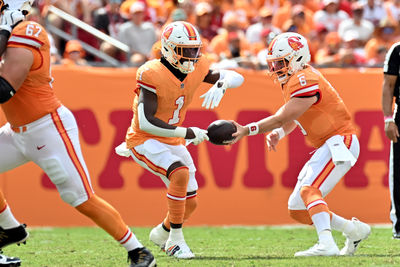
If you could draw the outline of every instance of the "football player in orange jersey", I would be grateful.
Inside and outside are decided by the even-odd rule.
[[[213,71],[209,69],[209,64],[200,51],[202,43],[197,29],[189,23],[181,21],[177,21],[165,26],[161,38],[161,59],[150,60],[139,68],[136,75],[137,81],[136,94],[133,104],[133,115],[132,123],[127,132],[125,143],[118,147],[117,153],[121,155],[123,150],[143,167],[161,178],[167,187],[168,212],[164,221],[152,229],[149,237],[151,241],[166,251],[168,255],[178,258],[193,258],[194,255],[186,243],[183,235],[182,228],[184,221],[188,219],[197,206],[197,192],[198,186],[195,176],[196,169],[192,159],[185,145],[185,139],[196,145],[208,139],[207,131],[196,127],[181,128],[186,112],[196,90],[202,82],[214,84],[201,98],[204,98],[203,105],[207,108],[217,107],[226,89],[240,86],[244,78],[236,72],[227,70]]]
[[[10,7],[2,15],[2,23],[0,27],[0,51],[7,50],[3,55],[3,61],[0,67],[0,103],[8,122],[0,130],[0,174],[31,161],[35,163],[44,170],[56,187],[63,201],[88,217],[120,243],[127,250],[130,266],[155,266],[155,260],[153,256],[137,239],[122,219],[119,213],[108,203],[94,193],[87,168],[82,155],[79,140],[78,128],[74,117],[70,110],[63,106],[55,95],[52,86],[52,79],[50,71],[50,45],[47,33],[41,25],[32,21],[22,21],[25,16],[18,16],[22,11],[17,10],[27,3],[31,4],[32,0],[13,0],[8,3]],[[1,191],[0,192],[0,248],[11,244],[24,242],[28,237],[25,227],[15,219]]]
[[[367,238],[371,230],[370,226],[354,218],[347,220],[332,212],[329,208],[324,198],[350,169],[355,163],[359,154],[359,145],[355,130],[349,113],[341,98],[329,82],[315,69],[307,64],[310,60],[310,54],[306,38],[296,33],[282,33],[272,40],[270,45],[267,60],[269,72],[280,85],[286,103],[274,114],[257,122],[242,126],[235,122],[237,128],[236,137],[232,143],[236,142],[244,136],[270,132],[267,136],[267,145],[269,150],[275,150],[279,140],[293,131],[297,125],[307,139],[316,149],[309,161],[305,164],[298,176],[298,181],[288,201],[289,215],[298,222],[315,226],[319,239],[318,243],[309,249],[295,253],[295,256],[318,256],[351,255],[356,251],[359,242]],[[331,233],[331,229],[341,231],[346,237],[345,246],[339,251]]]

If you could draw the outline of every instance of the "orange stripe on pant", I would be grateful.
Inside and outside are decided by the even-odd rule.
[[[133,154],[134,154],[136,158],[145,163],[151,170],[164,176],[166,176],[167,172],[168,171],[156,165],[152,162],[144,155],[139,154],[133,147],[131,150]]]
[[[321,172],[316,178],[312,184],[311,185],[312,187],[319,188],[321,185],[326,179],[332,171],[333,170],[335,166],[332,160],[332,158],[326,165]]]
[[[61,137],[69,156],[77,171],[80,177],[86,192],[88,194],[88,198],[90,198],[93,194],[93,190],[90,184],[86,173],[77,155],[74,147],[71,141],[57,112],[52,112],[51,115],[54,124]]]

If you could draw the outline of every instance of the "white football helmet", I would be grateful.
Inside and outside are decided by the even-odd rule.
[[[161,38],[161,52],[164,58],[174,67],[180,70],[181,72],[186,74],[194,71],[196,64],[201,55],[201,49],[202,43],[200,35],[195,27],[191,24],[187,22],[183,21],[176,21],[167,25],[163,31]]]
[[[7,4],[8,4],[8,9],[13,10],[21,10],[25,16],[26,15],[30,12],[30,11],[34,3],[34,0],[5,0],[4,3]]]
[[[277,35],[271,42],[269,46],[268,51],[267,61],[269,74],[275,78],[275,80],[282,84],[286,83],[292,74],[304,68],[306,64],[310,61],[311,57],[308,46],[306,38],[301,35],[297,33],[291,32],[288,32]]]

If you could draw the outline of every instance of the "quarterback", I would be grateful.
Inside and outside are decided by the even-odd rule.
[[[52,86],[52,79],[50,71],[50,45],[47,33],[41,25],[32,21],[25,21],[22,8],[30,8],[27,4],[32,4],[33,0],[14,0],[9,2],[9,9],[4,10],[0,27],[0,51],[5,51],[0,69],[0,103],[8,122],[0,130],[0,174],[31,161],[38,165],[48,176],[57,189],[63,201],[70,205],[89,218],[108,233],[127,250],[130,266],[155,266],[155,260],[152,254],[142,245],[124,222],[118,212],[109,204],[94,193],[87,168],[82,155],[79,140],[78,127],[72,112],[62,104],[55,95]],[[13,215],[1,191],[0,192],[0,248],[11,244],[24,242],[28,237],[28,233],[25,229],[25,225],[19,223]],[[23,5],[17,6],[18,2]]]
[[[310,54],[306,38],[296,33],[283,33],[274,38],[270,44],[267,59],[269,73],[281,87],[285,103],[275,114],[259,121],[243,126],[236,123],[237,129],[233,143],[247,135],[270,132],[266,137],[269,151],[275,150],[279,140],[293,131],[297,126],[316,149],[299,174],[297,183],[289,199],[288,204],[289,213],[292,218],[300,223],[314,225],[319,238],[317,244],[307,250],[297,252],[294,256],[320,256],[351,255],[355,252],[360,241],[366,239],[370,233],[370,226],[354,218],[348,220],[332,212],[329,208],[324,198],[350,169],[355,163],[359,154],[359,144],[349,112],[339,95],[329,82],[315,69],[307,64],[310,60]],[[331,233],[331,229],[341,231],[346,237],[345,246],[339,251]]]
[[[197,192],[198,186],[195,176],[196,169],[185,144],[190,143],[197,145],[208,138],[206,130],[195,127],[182,127],[188,107],[191,102],[196,90],[202,82],[214,84],[201,98],[204,98],[203,105],[207,108],[217,107],[226,89],[240,86],[244,78],[236,72],[227,70],[214,71],[209,69],[209,63],[201,54],[202,41],[196,28],[188,22],[177,21],[165,26],[161,36],[161,59],[150,60],[139,68],[136,75],[137,83],[133,105],[133,117],[131,125],[127,130],[126,141],[117,151],[119,155],[125,150],[140,165],[154,174],[160,177],[167,187],[168,212],[164,221],[154,228],[150,234],[150,240],[166,251],[168,255],[180,258],[193,258],[194,255],[183,238],[182,225],[190,216],[197,206]]]

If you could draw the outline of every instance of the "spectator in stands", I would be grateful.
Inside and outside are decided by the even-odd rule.
[[[387,14],[388,18],[389,18],[393,25],[398,25],[400,22],[400,0],[392,0],[394,1],[389,1],[385,2],[385,7]]]
[[[380,21],[388,16],[385,9],[381,1],[379,0],[367,0],[367,4],[365,5],[364,6],[364,13],[363,18],[368,20],[372,22],[375,26],[378,26]]]
[[[346,12],[339,9],[339,0],[324,0],[322,1],[323,5],[323,9],[318,11],[314,14],[314,22],[324,24],[326,27],[330,32],[334,31],[338,31],[338,27],[341,22],[349,18],[349,16]]]
[[[284,5],[280,7],[273,17],[273,22],[272,20],[273,25],[281,29],[283,28],[284,23],[292,17],[292,7],[299,4],[305,6],[308,2],[312,2],[311,0],[307,1],[303,0],[288,0],[290,1],[285,1]],[[306,5],[305,10],[305,19],[308,26],[312,29],[314,28],[313,13]]]
[[[248,43],[243,32],[239,27],[239,22],[235,14],[231,13],[224,16],[223,25],[225,26],[221,29],[221,33],[214,37],[210,43],[210,50],[216,55],[217,61],[224,59],[230,59],[235,58],[239,56],[245,56],[249,55],[250,48]],[[235,45],[239,43],[239,48]],[[232,41],[233,43],[229,43]]]
[[[292,9],[292,15],[291,19],[290,19],[284,23],[283,27],[283,31],[286,32],[295,32],[300,34],[309,39],[311,30],[309,26],[306,23],[305,14],[305,10],[304,6],[300,5],[294,5]]]
[[[339,51],[341,62],[341,66],[349,67],[350,66],[361,66],[366,64],[365,52],[363,46],[363,41],[358,31],[347,31],[344,35],[342,39],[342,47]]]
[[[209,3],[205,2],[198,2],[195,8],[196,22],[196,24],[195,24],[202,38],[206,38],[210,42],[217,34],[218,29],[217,26],[212,24],[212,7]]]
[[[311,62],[314,63],[315,61],[315,55],[318,50],[323,48],[325,44],[324,44],[326,36],[328,33],[328,31],[324,24],[316,24],[315,28],[316,29],[311,32],[309,42],[309,46],[311,57]]]
[[[269,45],[273,39],[277,34],[269,29],[264,29],[261,33],[261,42],[259,43],[253,44],[252,50],[255,55],[257,55],[256,58],[258,66],[256,67],[259,69],[265,69],[268,67],[266,57],[267,59]]]
[[[380,24],[379,25],[376,29],[373,38],[369,40],[365,46],[366,58],[369,60],[373,58],[377,57],[377,52],[379,47],[384,47],[388,50],[395,42],[399,40],[398,36],[396,36],[395,30],[396,30],[395,26],[392,24],[388,18],[381,20]]]
[[[369,59],[368,58],[367,65],[369,67],[382,67],[383,63],[384,63],[386,54],[387,54],[388,50],[385,46],[378,46],[376,49],[375,54],[374,52],[375,56],[373,58]]]
[[[339,54],[339,52],[341,48],[341,40],[337,32],[331,32],[326,35],[324,47],[319,49],[316,54],[315,57],[315,64],[316,64],[322,67],[336,67],[341,65],[341,57]]]
[[[265,30],[269,30],[277,34],[278,34],[282,31],[280,29],[272,25],[272,21],[273,15],[272,9],[271,9],[267,7],[262,7],[259,12],[258,17],[258,22],[253,24],[249,26],[246,32],[246,38],[249,43],[252,44],[261,42],[261,33]]]
[[[354,2],[352,5],[352,11],[353,17],[345,20],[340,23],[338,31],[340,37],[343,38],[346,34],[348,32],[354,31],[358,32],[360,38],[363,42],[364,45],[367,41],[368,41],[372,34],[374,30],[374,25],[369,21],[363,18],[364,7],[358,2]]]
[[[95,28],[112,37],[117,38],[120,25],[126,21],[123,18],[120,13],[121,0],[106,0],[106,4],[105,6],[94,11],[93,18]],[[122,59],[122,57],[119,50],[112,45],[106,42],[102,42],[100,45],[100,50],[110,56],[115,58]]]
[[[179,0],[181,1],[176,1],[178,2],[177,5],[178,8],[182,8],[185,12],[187,16],[187,21],[192,24],[194,24],[196,23],[195,6],[194,2],[191,0]]]
[[[130,47],[130,53],[129,57],[128,62],[134,66],[139,66],[145,62],[150,55],[152,46],[157,40],[156,31],[152,23],[143,21],[144,17],[145,5],[141,2],[137,1],[131,5],[130,10],[131,20],[121,25],[118,35],[118,39],[122,42],[126,44]]]
[[[61,64],[71,66],[75,65],[84,66],[88,65],[88,64],[84,57],[85,57],[85,52],[82,47],[82,46],[78,40],[71,40],[66,43],[65,51],[64,52],[64,56],[61,62]]]

